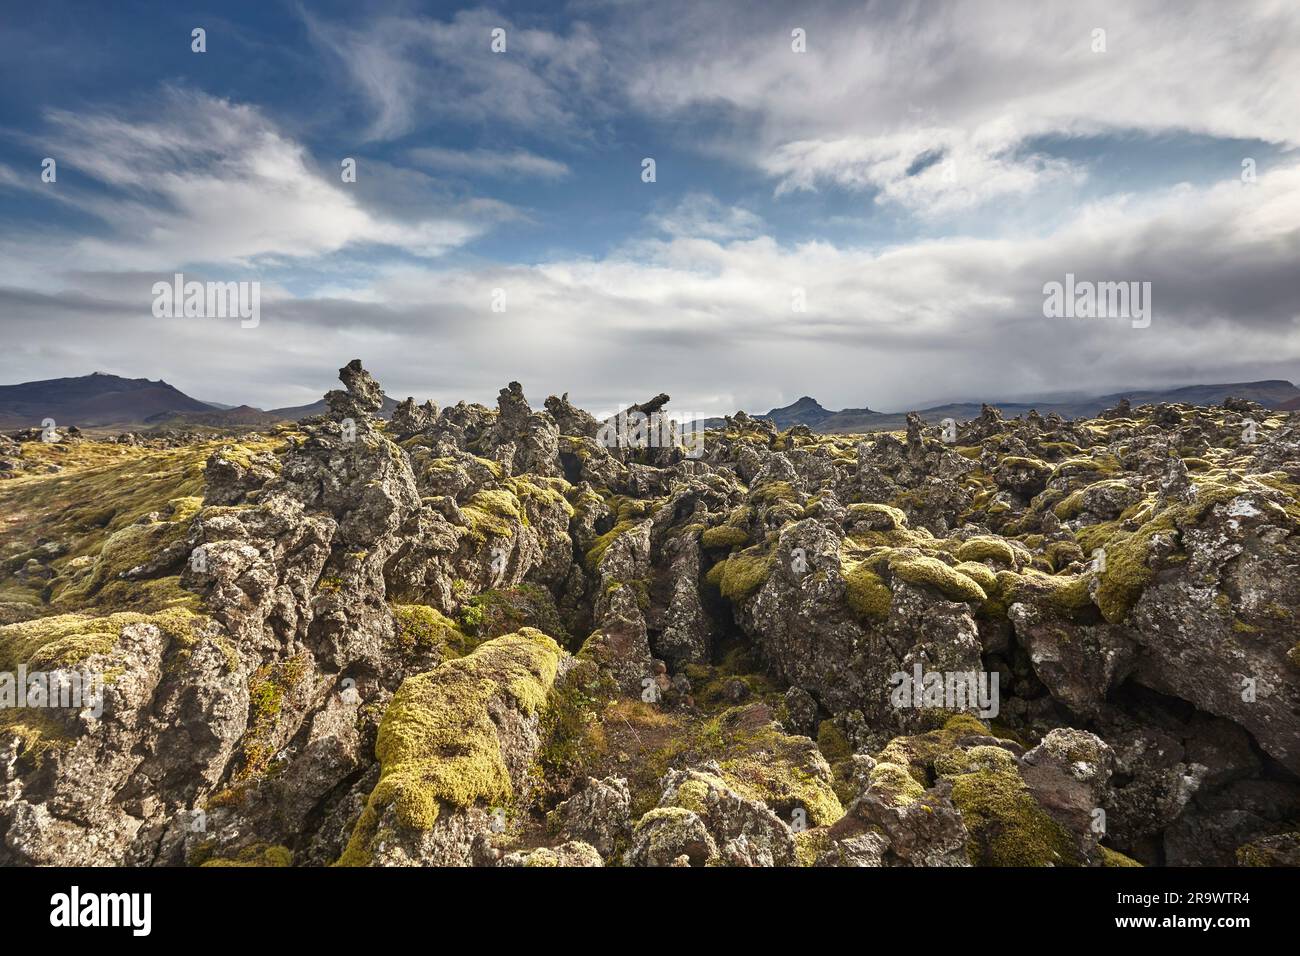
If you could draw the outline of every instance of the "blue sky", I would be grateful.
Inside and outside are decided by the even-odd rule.
[[[360,356],[393,394],[490,402],[501,385],[519,379],[536,406],[552,391],[603,411],[667,390],[679,411],[763,410],[811,393],[830,407],[908,408],[936,402],[1300,375],[1300,156],[1300,10],[1288,3],[1121,3],[808,3],[552,3],[546,4],[264,3],[52,3],[0,13],[0,321],[6,340],[0,379],[9,382],[101,371],[167,380],[202,399],[270,406],[312,401],[348,359]],[[1152,281],[1152,326],[1044,318],[1042,285],[1071,273],[1098,281]],[[179,271],[196,280],[262,282],[262,320],[254,329],[220,318],[156,319],[151,283]],[[343,158],[357,160],[357,182],[340,181]],[[40,180],[44,157],[57,159],[57,182]],[[193,28],[206,30],[206,53],[191,51]],[[641,181],[643,158],[655,159],[656,182]],[[506,52],[491,51],[492,30],[505,30]],[[499,288],[507,311],[490,309]]]

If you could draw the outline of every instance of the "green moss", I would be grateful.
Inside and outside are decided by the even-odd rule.
[[[964,561],[956,565],[955,570],[974,580],[985,592],[990,598],[998,591],[997,574],[984,563],[969,561]]]
[[[709,778],[716,782],[714,786],[704,779],[693,778],[685,781],[678,786],[675,795],[674,805],[691,811],[697,814],[702,814],[707,811],[709,803],[709,796],[711,792],[724,792],[725,784],[718,778]]]
[[[763,504],[771,504],[781,501],[793,501],[797,499],[797,493],[789,481],[770,481],[753,490],[751,497],[757,502]]]
[[[1090,595],[1090,586],[1093,576],[1090,572],[1078,575],[1050,575],[1038,570],[1028,569],[1021,575],[999,574],[998,579],[1002,598],[1005,604],[1023,602],[1045,607],[1070,620],[1077,620],[1094,607]]]
[[[1052,479],[1056,479],[1086,472],[1106,474],[1116,473],[1121,469],[1118,460],[1114,455],[1102,453],[1084,457],[1077,457],[1069,458],[1057,464],[1052,472]]]
[[[106,538],[87,569],[60,579],[51,589],[51,603],[66,607],[106,607],[145,610],[170,606],[198,606],[198,596],[179,589],[177,577],[143,582],[125,581],[120,578],[121,574],[145,564],[163,550],[184,538],[203,501],[199,497],[187,496],[168,501],[169,520],[132,523],[120,528]]]
[[[821,827],[799,831],[794,834],[796,860],[800,867],[812,867],[823,854],[830,850],[833,844],[833,839],[828,828]]]
[[[853,753],[851,745],[841,730],[830,720],[824,720],[819,723],[817,739],[818,748],[829,763],[834,764],[849,758]]]
[[[566,497],[572,490],[572,486],[562,478],[537,476],[509,478],[504,482],[517,498],[522,505],[532,504],[540,508],[557,509],[570,518],[575,515],[575,508]],[[523,513],[527,513],[526,506]]]
[[[890,556],[889,565],[892,575],[913,584],[934,587],[951,600],[983,603],[988,596],[976,581],[938,559],[931,556],[901,552]]]
[[[905,513],[901,509],[887,504],[871,502],[861,502],[848,505],[848,510],[851,518],[871,518],[876,525],[883,525],[884,530],[902,530],[908,528],[908,520]]]
[[[1015,566],[1015,552],[1011,545],[1002,539],[990,537],[978,537],[967,540],[958,547],[955,557],[964,562],[975,562],[992,561],[1009,566]]]
[[[894,807],[901,807],[913,804],[925,794],[925,788],[913,775],[906,766],[889,762],[878,762],[868,774],[869,787]]]
[[[435,609],[424,605],[406,604],[396,604],[390,606],[398,625],[397,632],[398,642],[408,651],[439,649],[451,656],[459,656],[471,649],[474,643],[452,620]]]
[[[1049,473],[1053,470],[1051,466],[1039,459],[1020,456],[1012,456],[1008,455],[999,460],[999,467],[1027,470],[1043,473]]]
[[[573,784],[588,775],[599,775],[609,752],[608,737],[600,714],[604,707],[617,693],[617,685],[590,662],[578,661],[574,667],[551,688],[542,719],[541,732],[542,745],[538,755],[538,773],[535,779],[535,789],[540,796],[561,799],[569,792]]]
[[[747,544],[749,540],[749,534],[741,528],[725,525],[706,529],[701,536],[701,542],[705,548],[732,548]]]
[[[59,465],[59,473],[23,476],[0,482],[0,512],[6,516],[5,533],[0,538],[0,590],[6,597],[36,605],[49,604],[64,612],[97,609],[148,613],[176,605],[197,609],[198,597],[179,588],[176,575],[144,581],[124,581],[118,576],[156,556],[158,551],[184,536],[201,501],[204,461],[219,443],[202,443],[161,450],[95,442],[43,444],[23,443],[23,457]],[[22,565],[12,563],[25,555],[39,559],[54,576],[36,588],[20,587],[3,579]],[[244,443],[249,452],[275,449],[277,442]],[[57,544],[60,554],[50,560],[37,545]]]
[[[846,586],[846,598],[849,605],[855,612],[864,618],[875,620],[887,618],[892,602],[892,592],[879,575],[864,561],[850,566],[844,575]]]
[[[1104,846],[1099,846],[1101,857],[1103,867],[1141,867],[1142,864],[1119,852]]]
[[[1016,767],[1014,759],[1009,751],[999,746],[985,744],[966,748],[956,748],[939,753],[934,759],[933,766],[936,773],[941,777],[950,777],[962,774],[984,771],[990,771],[1016,773]]]
[[[1105,547],[1111,539],[1121,529],[1121,521],[1108,521],[1076,529],[1074,535],[1085,555],[1090,557],[1097,549]]]
[[[1055,516],[1063,521],[1075,519],[1083,510],[1083,490],[1076,490],[1054,505],[1052,509]]]
[[[879,762],[896,764],[906,768],[915,780],[924,786],[930,778],[937,759],[955,748],[959,740],[968,735],[986,736],[991,732],[976,718],[968,714],[960,713],[947,716],[942,726],[921,734],[894,738],[876,755]]]
[[[1046,555],[1051,565],[1053,570],[1061,570],[1074,563],[1085,561],[1086,557],[1081,548],[1074,541],[1057,541],[1051,543],[1046,550]]]
[[[467,503],[461,506],[460,510],[475,538],[483,540],[490,536],[512,537],[517,524],[528,524],[521,510],[518,497],[508,490],[497,489],[481,491],[473,495]]]
[[[533,627],[551,636],[563,645],[569,641],[569,635],[562,622],[553,597],[547,588],[532,584],[520,584],[512,588],[490,589],[471,597],[461,610],[460,617],[464,631],[478,639],[470,644],[517,631],[524,627]]]
[[[998,866],[1044,866],[1077,865],[1081,862],[1069,834],[1041,808],[1014,769],[990,768],[953,776],[951,799],[959,811],[970,835],[967,848],[972,864]]]
[[[1176,530],[1173,514],[1167,512],[1148,522],[1136,531],[1117,534],[1105,547],[1105,570],[1101,573],[1096,595],[1096,602],[1109,624],[1119,624],[1126,617],[1154,576],[1154,572],[1148,562],[1152,538],[1159,534],[1171,533]]]
[[[502,745],[490,709],[493,699],[505,697],[523,714],[535,714],[543,707],[553,684],[562,652],[552,639],[533,628],[486,642],[466,657],[448,661],[431,671],[403,681],[383,717],[375,747],[382,773],[340,864],[353,865],[366,861],[382,809],[391,805],[401,826],[428,831],[433,826],[443,804],[464,808],[479,803],[504,803],[513,796],[513,785],[502,754]]]
[[[605,553],[618,537],[626,533],[636,526],[637,522],[630,520],[624,520],[618,522],[611,530],[597,537],[593,545],[584,556],[587,569],[593,573],[597,571]]]
[[[310,658],[305,653],[297,657],[260,666],[249,678],[250,724],[242,740],[244,763],[233,780],[238,785],[267,773],[272,764],[276,749],[273,742],[286,695],[296,688],[306,675]]]
[[[1039,443],[1037,447],[1039,451],[1053,456],[1062,455],[1068,456],[1078,454],[1081,450],[1077,444],[1062,441],[1060,442],[1045,442]]]
[[[669,766],[692,766],[706,760],[714,760],[719,764],[721,778],[729,787],[747,798],[764,801],[775,813],[788,820],[796,808],[803,809],[813,827],[833,823],[843,815],[843,808],[826,773],[825,763],[812,741],[780,732],[771,724],[771,709],[764,704],[755,703],[733,708],[707,720],[692,734],[674,736],[663,750],[648,761],[660,775]]]
[[[185,608],[171,608],[152,614],[127,611],[100,617],[78,613],[66,614],[30,620],[0,627],[0,670],[13,671],[21,664],[26,664],[30,670],[51,670],[73,666],[95,654],[108,652],[115,646],[122,629],[129,625],[146,623],[156,625],[172,638],[189,639],[191,624],[198,618]]]
[[[273,846],[265,844],[257,844],[239,852],[234,859],[209,857],[196,865],[204,867],[266,867],[283,868],[293,866],[293,852],[284,846]],[[196,859],[192,858],[190,863],[197,863]]]
[[[761,800],[780,814],[788,817],[793,808],[802,806],[813,826],[829,825],[843,816],[844,810],[830,783],[801,768],[797,763],[786,760],[773,760],[764,756],[745,756],[721,761],[722,777],[734,790],[752,799]]]
[[[17,756],[38,766],[50,751],[65,746],[73,739],[57,716],[57,712],[47,708],[2,708],[0,712],[0,738],[12,736],[18,739]]]
[[[1297,846],[1300,846],[1300,830],[1295,830],[1280,835],[1279,846],[1269,846],[1267,842],[1261,841],[1245,844],[1239,847],[1235,854],[1237,865],[1243,867],[1268,867],[1289,865],[1289,859]]]
[[[710,569],[706,579],[717,586],[723,596],[734,602],[740,602],[752,595],[766,582],[774,566],[774,560],[770,555],[747,553],[730,554],[730,556]]]
[[[728,693],[732,684],[737,681],[745,686],[749,699],[779,699],[779,692],[770,678],[762,673],[750,673],[744,674],[730,673],[724,668],[701,668],[693,668],[696,674],[703,672],[712,675],[708,677],[692,677],[692,695],[697,706],[707,713],[715,713],[734,704]]]

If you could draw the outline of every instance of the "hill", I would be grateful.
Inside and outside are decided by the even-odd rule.
[[[97,372],[86,376],[36,381],[0,387],[0,427],[11,428],[38,426],[45,418],[51,418],[60,425],[99,426],[142,423],[155,416],[176,412],[203,413],[215,411],[210,405],[190,397],[162,380],[133,379]]]

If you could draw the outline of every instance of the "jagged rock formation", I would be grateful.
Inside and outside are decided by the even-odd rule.
[[[1090,421],[984,411],[952,431],[910,416],[902,433],[822,435],[737,414],[689,450],[662,394],[629,407],[666,427],[628,432],[553,396],[534,412],[518,382],[501,390],[496,407],[400,403],[385,422],[381,386],[354,360],[319,417],[234,442],[195,435],[109,441],[18,432],[0,442],[6,534],[0,554],[0,864],[637,866],[901,866],[1211,864],[1294,865],[1300,808],[1300,418],[1251,404],[1119,406]],[[56,707],[2,696],[18,669],[103,686],[91,703]]]

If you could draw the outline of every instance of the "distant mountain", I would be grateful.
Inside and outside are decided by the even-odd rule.
[[[13,429],[38,426],[48,417],[62,427],[142,429],[197,427],[227,428],[259,428],[286,421],[295,421],[327,412],[324,400],[307,405],[266,411],[247,405],[231,406],[199,401],[161,380],[133,379],[98,372],[85,376],[37,381],[0,387],[0,428]],[[398,402],[385,396],[381,417],[389,417]]]
[[[321,415],[329,411],[324,399],[307,405],[279,408],[266,411],[247,405],[218,409],[211,409],[201,412],[177,412],[154,416],[142,423],[149,427],[166,427],[259,428],[285,422],[295,422],[302,419]],[[398,403],[386,395],[383,406],[377,417],[388,418]]]
[[[150,428],[176,428],[201,426],[217,428],[261,427],[279,423],[285,420],[282,416],[246,405],[224,408],[213,408],[200,412],[187,411],[183,412],[172,411],[150,416],[141,424]]]
[[[271,410],[265,414],[277,416],[281,420],[297,421],[304,418],[325,414],[329,410],[326,402],[322,399],[308,405],[285,407]],[[398,402],[385,394],[378,417],[385,418],[390,417]]]
[[[0,427],[11,428],[39,426],[44,419],[51,418],[60,426],[76,425],[82,427],[127,425],[143,423],[152,416],[177,412],[214,412],[211,406],[188,396],[162,380],[132,379],[97,372],[86,376],[38,381],[0,387]]]
[[[1279,410],[1300,410],[1300,388],[1286,380],[1268,380],[1259,382],[1188,386],[1159,390],[1134,390],[1068,400],[1048,399],[1035,401],[991,402],[1007,417],[1021,416],[1034,409],[1044,416],[1054,412],[1066,418],[1094,417],[1102,410],[1116,406],[1125,396],[1134,405],[1168,403],[1219,404],[1228,397],[1245,398]],[[755,417],[770,420],[782,430],[801,423],[819,433],[851,433],[903,429],[906,425],[906,412],[877,412],[867,408],[829,411],[812,398],[805,396],[792,404]],[[976,417],[981,413],[981,402],[963,402],[929,407],[916,411],[925,422],[933,424],[949,417],[962,422]],[[723,419],[706,420],[706,427],[722,427]]]
[[[774,409],[767,413],[766,417],[776,423],[780,428],[787,428],[797,424],[804,424],[810,427],[815,427],[827,418],[831,417],[834,413],[824,408],[813,398],[804,396],[792,404],[783,408]]]
[[[0,387],[0,428],[8,429],[37,426],[48,417],[61,426],[144,429],[170,427],[255,428],[324,414],[328,409],[323,399],[307,405],[262,410],[248,405],[226,406],[194,399],[165,382],[126,378],[97,372],[86,376],[38,381]],[[1271,380],[1257,382],[1190,386],[1159,390],[1132,390],[1099,396],[1067,399],[1056,397],[1035,401],[993,402],[1008,418],[1023,415],[1033,409],[1044,415],[1054,412],[1066,418],[1091,417],[1127,397],[1133,405],[1164,403],[1219,404],[1229,396],[1248,399],[1278,410],[1300,410],[1300,389],[1289,381]],[[848,433],[902,429],[906,423],[906,412],[879,412],[866,407],[830,411],[809,395],[756,417],[771,420],[782,430],[799,424],[821,433]],[[929,407],[918,411],[922,419],[933,424],[950,417],[962,422],[980,415],[980,402],[962,402]],[[390,417],[398,402],[385,395],[380,417]],[[722,418],[706,419],[706,427],[721,427]]]

